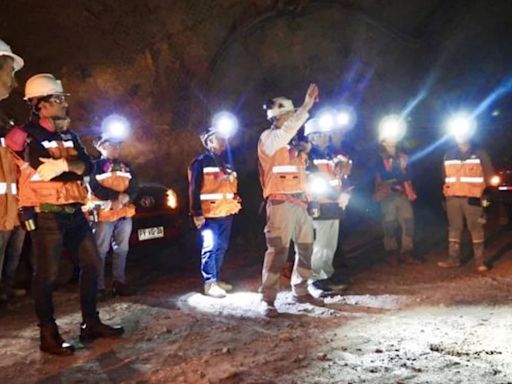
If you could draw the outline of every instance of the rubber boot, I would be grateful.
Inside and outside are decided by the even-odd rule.
[[[40,349],[41,351],[55,355],[64,356],[68,356],[74,354],[75,348],[72,344],[65,342],[63,338],[60,336],[57,325],[54,322],[53,324],[43,325],[39,325],[40,329]]]
[[[473,249],[475,264],[476,268],[478,272],[485,272],[489,269],[488,268],[485,263],[484,252],[484,244],[485,243],[482,242],[478,243],[473,243]]]
[[[438,262],[437,265],[442,268],[451,268],[458,267],[461,265],[460,260],[460,242],[452,241],[450,241],[449,244],[448,256],[447,260]]]

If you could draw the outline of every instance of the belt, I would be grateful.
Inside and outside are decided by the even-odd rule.
[[[75,204],[70,204],[58,205],[52,204],[44,203],[39,205],[39,206],[35,208],[36,212],[45,213],[49,213],[68,214],[70,215],[75,213],[76,212],[81,209],[79,205]]]

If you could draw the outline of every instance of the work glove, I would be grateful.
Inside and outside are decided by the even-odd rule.
[[[338,205],[344,210],[345,210],[350,200],[351,196],[350,194],[344,192],[342,193],[341,193],[337,200]]]
[[[38,159],[43,163],[37,168],[36,172],[43,181],[49,181],[55,177],[65,172],[69,171],[68,163],[65,159],[41,158]]]
[[[205,220],[204,216],[193,216],[193,220],[194,224],[195,225],[197,229],[201,229],[204,225],[205,224]]]

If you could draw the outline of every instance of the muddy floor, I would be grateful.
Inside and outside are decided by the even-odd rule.
[[[380,246],[362,238],[361,242],[370,245],[349,253],[347,273],[352,279],[352,286],[344,294],[326,298],[324,307],[291,303],[287,281],[283,279],[283,292],[279,295],[277,305],[281,317],[270,319],[263,318],[257,292],[262,254],[262,247],[234,244],[226,268],[226,278],[235,285],[236,290],[225,299],[211,299],[200,294],[201,283],[196,270],[168,262],[176,250],[157,250],[146,253],[130,263],[130,276],[139,289],[137,295],[127,298],[111,298],[100,304],[102,319],[107,322],[125,324],[127,334],[119,340],[99,340],[89,345],[81,345],[77,339],[80,319],[76,286],[62,287],[55,295],[59,325],[65,338],[72,339],[79,349],[73,357],[52,357],[39,352],[37,331],[30,298],[21,298],[1,310],[0,318],[0,383],[253,383],[512,383],[512,258],[511,231],[495,228],[489,238],[489,255],[495,263],[490,271],[482,275],[477,274],[470,259],[462,268],[442,271],[434,264],[444,257],[445,242],[441,231],[426,231],[418,243],[418,254],[426,260],[422,265],[389,265],[382,260]]]

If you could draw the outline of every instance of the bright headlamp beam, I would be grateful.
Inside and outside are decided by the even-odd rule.
[[[332,129],[334,125],[334,119],[335,121],[333,114],[328,112],[323,112],[320,116],[318,120],[318,124],[320,128],[324,131],[328,131]]]
[[[128,120],[124,117],[120,115],[114,114],[105,118],[102,123],[102,129],[103,133],[112,138],[124,140],[128,136],[130,129],[130,124]]]
[[[449,117],[446,123],[446,128],[447,132],[451,135],[458,141],[464,141],[469,139],[474,134],[476,127],[476,121],[472,118],[470,114],[464,113],[458,113]]]
[[[214,116],[212,121],[212,125],[216,131],[219,135],[225,138],[229,138],[233,136],[236,132],[238,128],[238,120],[234,115],[227,111],[223,111],[218,113]]]
[[[380,140],[392,140],[399,141],[405,134],[406,128],[406,124],[404,120],[398,115],[390,115],[385,117],[380,121],[379,126],[379,136]]]
[[[337,123],[342,127],[348,126],[349,125],[351,121],[351,117],[349,113],[344,111],[341,112],[337,114]]]
[[[327,181],[321,177],[312,177],[309,181],[309,189],[312,194],[316,195],[316,196],[325,194],[328,191],[329,185]]]

